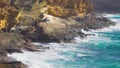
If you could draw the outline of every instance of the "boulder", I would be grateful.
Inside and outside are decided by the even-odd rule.
[[[44,21],[39,20],[41,21],[36,20],[38,21],[32,26],[28,28],[24,31],[23,30],[22,35],[32,40],[32,41],[43,42],[58,42],[65,41],[63,42],[69,41],[73,39],[74,39],[75,36],[79,35],[79,34],[81,30],[81,29],[80,25],[77,25],[77,23],[72,21],[73,22],[71,22],[67,20],[56,17],[50,15],[46,15],[45,13],[45,19],[42,20]]]
[[[89,35],[90,34],[85,34],[81,31],[82,29],[88,31],[91,29],[100,29],[106,27],[108,27],[112,25],[115,25],[115,22],[113,22],[106,18],[102,16],[98,16],[97,14],[93,14],[92,16],[92,14],[89,16],[85,16],[84,18],[73,16],[74,17],[64,18],[64,19],[56,17],[49,15],[44,14],[44,18],[43,16],[42,18],[37,20],[33,25],[33,26],[30,27],[24,30],[23,30],[21,34],[25,37],[31,40],[31,41],[38,42],[71,42],[74,38],[78,36],[83,37],[85,37]]]

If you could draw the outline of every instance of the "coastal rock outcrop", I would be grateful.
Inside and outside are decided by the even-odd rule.
[[[25,65],[21,62],[20,62],[8,57],[8,54],[15,53],[23,53],[22,49],[23,50],[33,51],[37,51],[38,48],[41,48],[34,45],[29,42],[27,41],[29,40],[23,39],[25,38],[21,35],[17,33],[11,32],[6,32],[0,31],[0,68],[27,68],[26,65]]]
[[[25,49],[31,51],[37,51],[38,48],[40,48],[32,44],[31,43],[28,39],[25,39],[22,35],[15,33],[10,32],[12,33],[8,32],[6,32],[0,31],[0,48],[1,46],[0,51],[0,56],[7,56],[7,53],[11,53],[9,54],[17,52],[15,53],[22,53],[23,48],[25,51]]]
[[[101,16],[95,15],[90,13],[93,11],[93,5],[90,0],[0,0],[0,68],[26,68],[26,65],[25,65],[18,61],[8,58],[7,54],[9,53],[9,54],[17,52],[18,53],[22,53],[22,50],[36,51],[41,50],[37,48],[45,49],[49,49],[49,47],[37,46],[31,44],[31,40],[33,42],[70,42],[76,37],[86,37],[88,34],[83,33],[82,30],[98,29],[112,25],[116,24],[115,23]],[[13,26],[13,30],[9,30],[12,28]],[[2,57],[7,57],[5,58]]]
[[[23,36],[24,36],[31,39],[33,41],[49,42],[60,42],[60,40],[62,41],[66,41],[69,40],[67,39],[72,40],[77,33],[73,34],[70,34],[74,31],[72,31],[72,27],[70,27],[76,25],[76,23],[67,21],[67,20],[51,16],[52,15],[44,15],[46,16],[46,20],[40,21],[36,21],[36,23],[32,26],[28,28],[24,31],[22,32]],[[79,26],[78,28],[80,28]]]
[[[98,29],[106,27],[109,27],[110,25],[114,25],[115,23],[102,16],[93,15],[84,17],[85,18],[75,17],[75,16],[64,19],[63,19],[49,15],[45,15],[45,17],[42,21],[41,19],[36,21],[36,23],[32,26],[28,28],[23,31],[22,30],[22,35],[27,38],[32,39],[30,40],[37,42],[35,41],[40,42],[69,42],[74,39],[74,38],[78,36],[83,37],[87,36],[87,34],[85,34],[82,32],[82,28],[83,30],[87,30],[87,31],[91,29]]]

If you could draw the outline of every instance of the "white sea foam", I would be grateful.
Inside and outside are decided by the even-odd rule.
[[[53,63],[49,63],[48,61],[60,60],[69,61],[74,61],[74,57],[73,57],[69,55],[64,55],[59,53],[72,52],[77,52],[78,51],[74,45],[69,43],[65,44],[61,43],[62,44],[56,43],[48,43],[50,44],[46,44],[45,46],[49,46],[50,48],[51,49],[44,51],[46,52],[35,52],[23,51],[25,52],[20,54],[18,53],[14,53],[10,55],[8,55],[8,56],[13,58],[19,61],[21,61],[25,64],[28,65],[28,68],[55,68],[55,64]],[[78,55],[77,53],[77,57],[81,57],[88,56],[90,55],[84,54],[79,53]],[[79,49],[79,52],[86,52],[84,51],[91,52],[89,50]],[[85,42],[85,41],[86,40],[82,41]],[[81,41],[83,40],[78,40]],[[88,39],[90,39],[89,37]]]
[[[39,53],[36,53],[24,51],[24,53],[20,54],[19,53],[15,53],[11,55],[9,55],[9,56],[14,58],[19,61],[21,61],[29,66],[27,67],[30,68],[54,68],[52,64],[50,64],[46,63],[44,57],[43,59],[43,55],[45,58],[46,56],[42,54],[41,56]]]
[[[62,56],[57,54],[57,52],[50,50],[51,51],[41,52],[30,52],[24,51],[24,53],[20,54],[19,53],[15,53],[11,55],[9,55],[9,56],[14,58],[19,61],[21,61],[29,66],[27,67],[30,68],[54,68],[54,65],[47,62],[49,60],[55,60],[60,59],[64,59],[66,58]]]
[[[9,54],[8,56],[13,58],[19,61],[21,61],[25,64],[28,65],[28,68],[55,68],[55,67],[54,63],[49,63],[48,61],[60,60],[67,61],[74,61],[74,57],[73,57],[69,55],[65,55],[60,53],[70,52],[74,52],[77,51],[75,46],[74,45],[76,44],[65,43],[67,44],[63,43],[50,43],[48,44],[44,44],[44,46],[49,46],[50,48],[51,49],[44,51],[46,52],[36,52],[22,51],[25,53],[17,53]],[[78,54],[77,56],[81,57],[86,56],[88,55],[84,54]],[[32,44],[37,44],[37,45],[40,43],[34,43]],[[83,52],[83,49],[81,49],[81,52]]]
[[[110,18],[111,17],[120,17],[120,14],[108,14],[105,13],[101,14],[102,16]]]
[[[62,60],[66,61],[73,60],[73,58],[68,56],[69,57],[67,57],[63,55],[59,54],[60,52],[75,51],[75,48],[71,47],[68,47],[64,46],[63,47],[63,43],[61,47],[60,45],[62,44],[55,43],[48,43],[50,44],[46,44],[45,46],[49,46],[50,48],[51,49],[44,51],[46,52],[35,52],[23,51],[24,53],[19,54],[21,53],[14,53],[10,55],[10,53],[8,56],[13,58],[19,61],[21,61],[29,66],[27,67],[30,68],[54,68],[54,64],[48,62],[48,61],[53,60]],[[64,44],[65,45],[70,45],[68,44]],[[36,43],[37,45],[39,44],[37,43]]]
[[[84,43],[89,41],[90,40],[90,36],[85,38],[75,37],[75,42],[78,43]]]
[[[120,23],[117,23],[116,25],[104,28],[103,29],[91,30],[93,32],[108,32],[113,31],[120,30]]]
[[[81,54],[77,54],[77,57],[81,57],[88,56],[88,55]]]

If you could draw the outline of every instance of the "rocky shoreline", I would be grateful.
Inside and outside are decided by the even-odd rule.
[[[87,17],[80,19],[82,18],[76,17],[72,17],[65,19],[63,19],[55,17],[49,15],[45,15],[47,20],[49,21],[43,21],[41,22],[39,21],[25,29],[20,32],[22,34],[17,34],[13,32],[8,32],[10,33],[2,32],[1,30],[0,37],[1,35],[0,40],[1,40],[0,42],[1,46],[0,51],[1,60],[0,67],[4,68],[8,68],[8,67],[4,67],[4,65],[7,66],[5,65],[9,66],[9,68],[11,68],[15,66],[15,68],[19,67],[20,68],[26,68],[26,66],[20,62],[14,61],[16,60],[10,61],[9,61],[10,59],[6,60],[8,61],[2,61],[7,59],[2,57],[7,57],[7,53],[13,53],[17,52],[18,53],[22,53],[22,49],[32,51],[37,51],[38,48],[47,49],[49,49],[41,46],[41,47],[37,47],[34,45],[29,43],[34,42],[42,42],[46,43],[53,42],[70,42],[77,36],[79,36],[83,38],[87,36],[87,34],[84,34],[81,30],[83,29],[87,31],[89,31],[91,29],[100,29],[106,27],[108,27],[112,25],[115,25],[115,22],[113,22],[104,17],[100,16],[92,17],[91,18]]]
[[[0,68],[14,68],[12,67],[19,68],[26,68],[26,65],[22,64],[21,62],[13,60],[11,61],[10,57],[8,60],[7,54],[9,53],[9,54],[17,52],[18,53],[22,53],[22,50],[37,51],[38,48],[50,49],[48,48],[42,47],[38,47],[30,43],[33,42],[42,42],[46,43],[53,42],[71,42],[77,36],[79,36],[83,38],[87,36],[87,34],[84,34],[81,30],[83,29],[87,31],[89,31],[91,29],[100,29],[106,27],[108,27],[112,25],[115,25],[115,22],[113,22],[106,18],[102,16],[92,15],[94,16],[87,16],[84,18],[74,17],[74,16],[69,18],[65,18],[65,19],[60,18],[49,15],[45,15],[47,21],[38,21],[31,25],[26,28],[20,30],[20,34],[14,33],[17,31],[11,32],[5,32],[1,31],[0,34],[0,46],[1,44],[0,53]],[[7,58],[2,58],[5,57]]]
[[[27,68],[27,66],[21,62],[20,61],[16,61],[16,60],[9,57],[8,58],[8,54],[17,53],[23,53],[22,49],[23,50],[26,50],[34,52],[34,51],[38,51],[38,49],[44,49],[44,50],[49,48],[41,46],[36,46],[32,44],[31,43],[31,42],[26,41],[26,39],[21,35],[14,32],[6,32],[0,31],[0,41],[1,39],[0,43],[0,47],[1,45],[0,50],[0,68]]]
[[[90,0],[68,0],[64,0],[62,3],[61,0],[53,0],[55,1],[49,0],[29,0],[31,1],[25,0],[0,0],[0,47],[0,68],[27,68],[27,66],[21,62],[17,61],[16,60],[9,57],[8,58],[8,54],[15,53],[22,53],[24,52],[21,50],[26,50],[34,52],[34,51],[38,51],[38,49],[44,49],[42,50],[49,49],[49,47],[40,46],[36,46],[30,43],[35,42],[39,42],[44,43],[55,42],[59,43],[64,42],[71,42],[77,36],[83,38],[89,35],[82,32],[82,30],[84,30],[88,31],[92,29],[95,30],[95,29],[99,29],[113,25],[115,25],[115,22],[113,22],[106,18],[93,12],[93,6]],[[47,11],[43,10],[47,8]]]

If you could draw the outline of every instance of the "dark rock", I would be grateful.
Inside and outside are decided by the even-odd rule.
[[[15,61],[15,59],[8,57],[0,56],[0,68],[27,68],[27,66],[19,61]]]
[[[7,53],[23,53],[21,48],[6,48]]]
[[[44,51],[50,48],[48,47],[46,47],[42,45],[36,45],[29,43],[25,43],[25,50],[32,51],[33,52],[42,51],[40,50]]]
[[[35,45],[26,43],[25,45],[25,49],[27,49],[29,51],[38,51],[39,48],[36,46]]]
[[[18,61],[12,61],[10,62],[0,62],[0,68],[27,68],[27,66],[22,63]]]
[[[3,49],[5,48],[1,46],[0,51],[0,56],[7,56],[7,53],[5,49]]]
[[[108,27],[112,25],[115,25],[115,22],[113,22],[108,19],[104,17],[100,16],[101,17],[94,17],[90,19],[84,21],[84,22],[85,27],[86,25],[85,30],[87,26],[88,31],[90,29],[100,29],[106,27]]]

